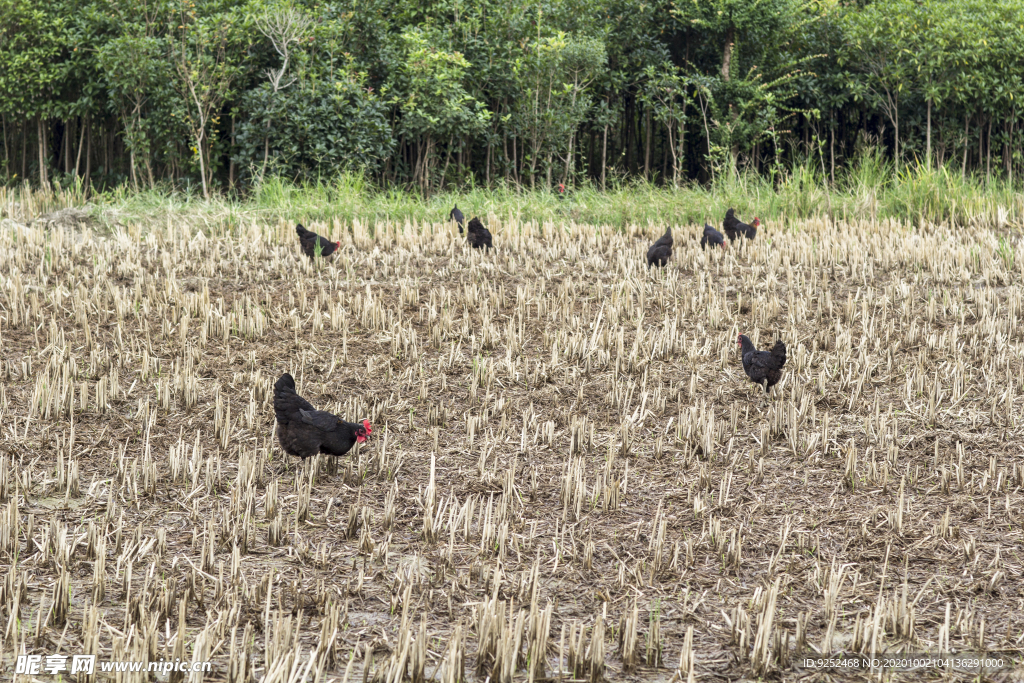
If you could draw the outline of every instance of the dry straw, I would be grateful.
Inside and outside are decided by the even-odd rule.
[[[343,242],[332,259],[311,261],[300,254],[291,223],[241,220],[198,228],[178,221],[69,229],[2,222],[0,241],[0,553],[8,567],[0,582],[1,656],[78,652],[146,660],[213,661],[228,681],[464,681],[616,680],[627,675],[693,681],[711,677],[795,677],[799,658],[812,653],[969,649],[1020,653],[1024,622],[1006,594],[1021,569],[1012,548],[1021,545],[1022,290],[1024,267],[1014,232],[871,221],[766,223],[755,241],[724,251],[701,251],[694,230],[679,225],[672,263],[648,273],[642,253],[664,226],[605,226],[524,222],[508,216],[486,216],[497,249],[473,254],[445,223],[337,222],[309,227]],[[311,402],[348,418],[372,420],[374,437],[343,458],[289,462],[275,443],[272,385],[287,370]],[[790,350],[783,380],[769,397],[745,379],[734,340],[741,332],[763,348],[779,337]]]

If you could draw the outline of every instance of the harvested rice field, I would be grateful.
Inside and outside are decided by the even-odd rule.
[[[644,254],[665,226],[540,225],[491,214],[492,252],[469,249],[453,224],[306,224],[342,245],[329,259],[309,260],[300,251],[293,224],[250,217],[94,226],[5,219],[0,226],[0,623],[3,678],[10,679],[19,655],[92,654],[100,661],[212,662],[206,673],[65,673],[60,680],[321,682],[473,681],[1020,680],[1024,675],[1024,509],[1023,255],[1014,229],[872,222],[764,222],[755,240],[702,252],[698,226],[674,226],[675,247],[668,267],[648,270]],[[275,434],[272,385],[284,371],[294,375],[299,393],[318,408],[373,425],[371,437],[342,457],[293,458],[282,453]],[[782,380],[768,395],[744,376],[737,335],[766,350],[779,338],[789,349]],[[981,672],[934,665],[868,672],[865,658],[946,652],[981,654],[999,663]],[[44,671],[17,680],[59,680]]]

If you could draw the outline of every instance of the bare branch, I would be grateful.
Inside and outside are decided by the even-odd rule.
[[[294,83],[294,79],[282,86],[281,82],[287,70],[290,59],[290,48],[292,44],[300,41],[304,36],[311,22],[309,18],[299,10],[294,8],[287,9],[265,14],[255,22],[260,32],[271,41],[272,46],[282,59],[282,63],[279,69],[268,69],[266,73],[275,93],[284,88]]]

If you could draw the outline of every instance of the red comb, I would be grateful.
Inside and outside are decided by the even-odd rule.
[[[368,420],[364,419],[362,422],[367,434],[373,433],[372,432],[372,428]]]

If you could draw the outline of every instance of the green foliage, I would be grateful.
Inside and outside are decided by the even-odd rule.
[[[399,74],[403,87],[403,94],[393,96],[402,116],[401,133],[412,135],[444,136],[476,131],[485,124],[489,113],[466,91],[462,81],[470,64],[461,53],[438,49],[435,45],[440,42],[438,33],[411,28],[402,34],[404,57]],[[393,85],[390,90],[397,90]]]
[[[804,27],[821,19],[822,13],[817,5],[799,0],[714,0],[706,1],[691,0],[678,3],[672,14],[680,21],[713,35],[721,51],[716,76],[698,75],[694,90],[702,105],[702,117],[708,138],[708,157],[711,162],[721,162],[711,135],[720,151],[732,151],[728,161],[734,171],[740,149],[748,149],[766,137],[774,126],[779,124],[788,103],[796,94],[791,82],[799,75],[801,66],[818,55],[792,52],[790,46]]]
[[[447,51],[436,46],[445,42],[441,31],[418,28],[407,28],[401,35],[401,63],[396,75],[396,81],[385,88],[398,112],[400,121],[397,132],[409,139],[417,141],[417,157],[412,180],[429,191],[431,171],[438,161],[434,153],[438,140],[448,139],[450,145],[454,138],[481,132],[486,126],[491,114],[483,104],[467,92],[463,82],[471,65],[461,53]]]
[[[524,159],[529,165],[528,176],[531,187],[536,186],[536,174],[541,165],[548,171],[547,187],[551,186],[552,158],[557,155],[568,159],[575,132],[585,119],[593,101],[586,89],[605,68],[606,56],[603,43],[599,39],[570,36],[560,31],[551,36],[541,36],[538,28],[538,36],[524,44],[524,54],[513,64],[513,72],[521,95],[515,104],[513,117],[519,134],[527,141],[528,151]],[[542,24],[542,13],[538,11],[538,27]],[[570,169],[567,162],[565,176]]]
[[[246,93],[240,106],[248,115],[238,122],[235,159],[245,172],[254,175],[261,168],[266,142],[272,160],[267,172],[293,178],[331,177],[343,169],[377,172],[395,147],[386,115],[386,106],[378,95],[365,85],[365,74],[339,74],[337,80],[323,81],[305,77],[275,98],[270,84],[265,83]]]
[[[97,62],[107,84],[110,106],[121,120],[125,143],[130,155],[130,168],[133,185],[137,188],[136,160],[141,158],[147,170],[149,185],[153,186],[155,182],[151,161],[152,141],[155,131],[152,113],[167,109],[173,91],[169,87],[172,77],[170,66],[164,58],[164,44],[159,38],[140,34],[142,27],[136,27],[137,33],[119,36],[103,44],[97,52]]]
[[[415,187],[422,195],[500,183],[550,190],[557,182],[580,187],[641,177],[678,187],[756,172],[773,188],[789,193],[809,171],[836,184],[863,182],[856,165],[866,147],[877,150],[891,175],[918,166],[1012,181],[1022,161],[1019,102],[1024,91],[1024,4],[1019,0],[902,0],[841,3],[836,0],[556,0],[515,5],[494,0],[441,0],[427,4],[397,0],[150,0],[143,4],[129,0],[0,0],[0,158],[7,180],[87,175],[84,187],[130,182],[134,186],[202,187],[205,197],[228,187],[250,190],[276,174],[308,180],[350,169],[383,186]]]
[[[21,115],[28,118],[48,114],[53,107],[52,97],[61,70],[57,59],[61,49],[61,39],[65,21],[59,14],[45,9],[43,5],[33,0],[0,0],[0,112],[7,116]]]
[[[233,86],[242,74],[245,48],[248,44],[247,32],[228,2],[221,0],[207,0],[201,13],[195,3],[189,3],[177,14],[178,26],[168,35],[169,55],[177,76],[174,83],[179,95],[178,106],[174,114],[180,116],[187,126],[191,137],[192,164],[198,167],[204,197],[209,198],[215,161],[212,157],[211,140],[216,139],[222,124],[221,112],[224,104],[233,93]]]
[[[666,146],[673,159],[673,185],[677,187],[680,182],[680,166],[676,161],[683,156],[686,137],[687,108],[694,100],[698,92],[704,94],[707,90],[700,90],[699,82],[687,76],[683,70],[672,64],[668,62],[658,66],[650,65],[644,71],[643,89],[640,94],[641,100],[651,112],[653,119],[664,126],[667,139]]]

